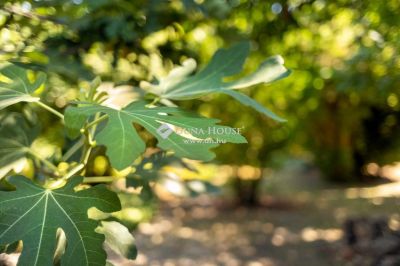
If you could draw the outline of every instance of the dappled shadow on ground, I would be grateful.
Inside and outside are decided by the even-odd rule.
[[[158,214],[151,223],[142,223],[135,235],[139,252],[138,259],[132,265],[245,265],[251,266],[272,265],[341,265],[348,263],[344,249],[344,244],[342,226],[344,220],[349,217],[366,215],[375,216],[396,217],[400,199],[392,198],[371,199],[348,197],[345,189],[327,189],[316,192],[300,191],[291,195],[266,197],[263,201],[268,206],[252,208],[235,207],[223,200],[204,196],[194,199],[179,200],[161,204]]]
[[[174,199],[161,203],[155,217],[148,223],[141,223],[134,233],[139,254],[135,262],[122,262],[117,265],[163,265],[167,266],[178,265],[228,265],[261,266],[275,265],[279,266],[328,265],[367,265],[354,263],[362,254],[350,253],[345,240],[346,235],[342,229],[346,220],[356,217],[376,218],[385,217],[394,230],[400,230],[399,199],[400,184],[396,183],[371,186],[346,188],[324,183],[317,173],[308,169],[293,167],[265,178],[265,183],[261,189],[264,195],[260,200],[260,206],[252,208],[236,207],[226,195],[220,197],[202,196],[190,199]]]
[[[152,223],[141,224],[136,235],[137,243],[140,254],[135,265],[247,265],[251,266],[266,265],[330,265],[337,260],[337,253],[334,243],[341,239],[342,231],[337,227],[332,227],[333,213],[324,213],[326,221],[315,219],[319,212],[304,203],[295,208],[281,210],[276,208],[233,208],[216,203],[210,198],[202,197],[195,200],[190,200],[177,204],[164,204],[161,208],[159,214]]]

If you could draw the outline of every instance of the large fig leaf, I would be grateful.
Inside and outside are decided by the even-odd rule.
[[[145,144],[136,131],[132,123],[138,123],[157,138],[159,147],[165,150],[170,150],[174,151],[176,156],[200,160],[211,160],[215,155],[209,150],[219,145],[219,143],[229,142],[236,143],[247,143],[246,139],[238,133],[238,131],[229,127],[217,125],[218,120],[203,117],[190,113],[184,111],[174,107],[160,107],[148,108],[145,101],[138,101],[130,104],[125,108],[118,110],[96,104],[83,104],[77,107],[70,106],[66,109],[65,116],[65,123],[71,133],[82,127],[88,117],[97,113],[104,113],[108,115],[108,122],[101,131],[95,138],[98,143],[107,147],[107,154],[110,159],[113,166],[118,169],[122,169],[130,165],[145,149]]]
[[[32,96],[33,92],[36,90],[45,82],[46,76],[44,73],[40,72],[37,76],[33,83],[30,81],[27,70],[13,64],[8,63],[0,66],[0,73],[3,77],[0,76],[0,110],[5,108],[11,105],[21,102],[34,102],[39,100],[39,98]]]
[[[56,247],[56,239],[57,229],[61,228],[65,233],[67,241],[65,252],[61,259],[61,265],[70,266],[70,265],[79,266],[106,265],[106,254],[102,247],[105,237],[101,234],[94,232],[99,223],[88,218],[87,209],[95,207],[105,212],[112,212],[120,210],[121,206],[117,195],[101,185],[88,189],[75,192],[73,188],[82,182],[83,177],[73,177],[64,187],[54,190],[42,188],[23,176],[11,176],[9,182],[16,187],[16,191],[6,192],[0,192],[0,245],[14,242],[18,240],[23,240],[23,250],[17,265],[38,266],[53,266],[53,259]]]
[[[284,121],[284,119],[280,118],[272,112],[245,95],[234,90],[252,86],[261,83],[269,83],[280,79],[289,75],[290,72],[283,66],[284,60],[279,56],[274,56],[267,59],[262,63],[256,71],[251,74],[230,82],[224,82],[224,78],[238,74],[241,70],[249,52],[249,43],[245,42],[236,45],[228,49],[221,49],[216,52],[206,67],[194,75],[188,76],[195,69],[195,64],[192,60],[185,62],[183,66],[177,68],[171,71],[169,75],[165,78],[160,80],[159,84],[148,84],[147,88],[150,92],[160,96],[161,98],[173,100],[184,100],[197,98],[210,93],[224,93],[230,95],[243,104],[247,105],[264,114],[278,121]]]

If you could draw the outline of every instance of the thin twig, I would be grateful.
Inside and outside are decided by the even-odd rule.
[[[0,9],[8,13],[17,15],[25,17],[31,19],[35,19],[43,21],[49,21],[58,24],[62,25],[66,25],[68,24],[64,22],[54,18],[49,17],[36,14],[35,14],[31,12],[27,12],[18,8],[14,6],[10,6],[1,8]]]

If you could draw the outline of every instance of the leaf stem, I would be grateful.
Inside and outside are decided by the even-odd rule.
[[[70,170],[63,178],[65,180],[66,180],[78,173],[85,167],[85,164],[81,163],[79,164]]]
[[[100,113],[95,114],[95,119],[91,123],[87,123],[85,127],[84,136],[85,136],[84,143],[84,150],[82,154],[81,161],[85,168],[86,167],[92,150],[96,145],[95,141],[93,139],[92,135],[94,136],[96,130],[97,124],[101,119],[104,120],[107,116],[104,119],[104,115],[103,117],[99,117]],[[87,127],[90,124],[92,124],[92,128]],[[86,173],[84,169],[83,174]],[[93,122],[98,121],[95,123]]]
[[[85,142],[84,149],[82,153],[81,160],[81,165],[83,165],[82,169],[83,168],[86,167],[87,164],[90,156],[90,154],[92,150],[92,145],[90,144],[91,140],[91,139],[88,132],[86,132],[85,135],[86,137]],[[85,172],[85,169],[82,174],[83,176]]]
[[[94,177],[85,177],[83,181],[83,183],[109,183],[114,181],[119,178],[117,178],[112,176],[98,176]]]
[[[107,119],[108,117],[108,115],[104,115],[100,117],[87,124],[85,127],[85,129],[87,129]]]
[[[148,105],[154,105],[160,101],[160,98],[158,97],[154,98],[153,101]]]
[[[51,107],[40,101],[35,102],[41,107],[52,113],[57,116],[63,121],[64,121],[64,115],[59,112]]]
[[[68,172],[62,179],[66,180],[73,176],[82,171],[81,175],[85,175],[85,168],[89,160],[91,152],[93,148],[96,144],[93,139],[92,135],[94,135],[96,129],[96,125],[100,122],[109,117],[106,115],[99,117],[99,114],[96,114],[95,120],[85,126],[85,130],[83,134],[83,137],[70,148],[63,157],[63,161],[65,161],[73,155],[77,151],[83,146],[84,147],[81,158],[81,162],[75,167]],[[101,180],[95,182],[111,182],[110,177],[105,179],[106,178],[101,177]]]
[[[168,99],[162,98],[161,100],[160,98],[160,103],[161,103],[168,107],[176,107],[177,105]]]
[[[82,138],[74,144],[64,155],[62,158],[62,161],[66,161],[76,152],[83,146],[84,142]]]

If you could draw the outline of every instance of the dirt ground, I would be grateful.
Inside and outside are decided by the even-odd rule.
[[[139,232],[136,236],[138,249],[140,254],[135,265],[246,265],[250,266],[269,265],[334,265],[336,253],[332,243],[340,239],[341,231],[336,228],[330,227],[328,222],[318,225],[310,223],[310,219],[308,211],[304,209],[286,210],[276,210],[264,208],[244,209],[216,209],[203,203],[186,208],[179,207],[163,210],[155,219],[153,223],[140,225]],[[326,237],[330,242],[326,242]]]
[[[156,216],[148,223],[142,223],[134,234],[139,252],[136,261],[120,261],[115,265],[184,266],[200,265],[253,266],[295,266],[364,265],[354,263],[354,258],[350,258],[346,251],[342,228],[344,220],[355,217],[378,218],[384,217],[400,230],[400,183],[378,185],[367,187],[336,187],[323,183],[316,173],[307,169],[295,167],[266,178],[262,190],[262,206],[251,208],[238,207],[231,203],[227,197],[218,197],[202,196],[192,199],[184,199],[161,203]]]
[[[136,262],[125,265],[242,265],[250,266],[273,265],[349,265],[343,253],[342,226],[343,220],[347,217],[378,216],[397,217],[400,204],[399,199],[393,198],[372,201],[365,199],[347,199],[340,189],[336,191],[322,191],[318,194],[300,194],[289,202],[286,200],[266,199],[267,206],[254,208],[235,208],[216,203],[213,199],[204,197],[177,204],[162,204],[158,214],[151,223],[142,224],[135,234],[139,255]]]

